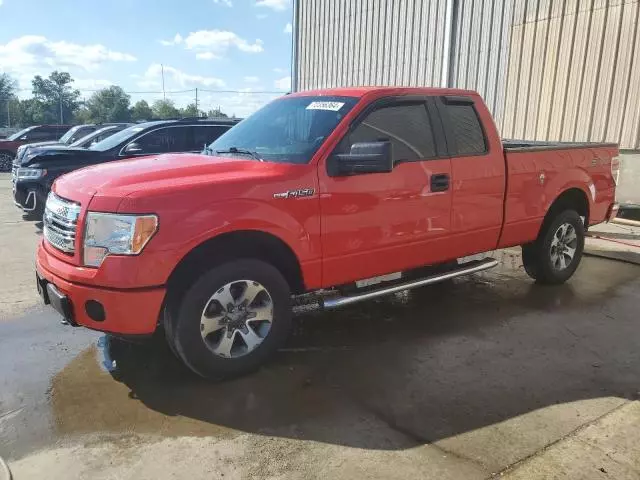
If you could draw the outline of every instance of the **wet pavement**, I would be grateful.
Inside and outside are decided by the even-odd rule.
[[[639,399],[640,346],[640,266],[596,258],[585,258],[574,278],[566,286],[537,287],[524,275],[517,252],[499,252],[501,266],[495,270],[336,311],[301,315],[286,348],[271,363],[252,375],[218,384],[191,376],[174,358],[161,340],[134,345],[94,332],[62,326],[52,310],[40,310],[0,323],[0,455],[15,460],[46,446],[112,441],[138,435],[166,438],[197,436],[231,440],[245,433],[271,438],[313,441],[331,445],[383,451],[402,451],[428,443],[482,465],[489,471],[498,471],[539,449],[628,400]],[[502,432],[500,451],[486,439],[458,445],[456,438],[538,411],[598,399],[594,406],[575,408],[541,422],[540,431]]]

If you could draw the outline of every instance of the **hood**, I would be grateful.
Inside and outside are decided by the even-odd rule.
[[[22,165],[27,166],[37,164],[46,164],[54,162],[66,163],[67,162],[80,162],[87,161],[98,156],[100,152],[97,152],[77,147],[69,147],[61,145],[50,145],[41,147],[29,148],[22,157]]]
[[[43,141],[41,142],[37,142],[25,144],[21,147],[28,148],[34,148],[51,145],[64,145],[57,141]]]
[[[153,193],[193,187],[211,183],[254,181],[260,178],[276,177],[291,168],[293,165],[252,160],[241,158],[215,157],[198,154],[167,154],[105,163],[74,171],[66,175],[57,182],[58,187],[70,191],[76,189],[86,189],[89,185],[101,195],[120,197],[136,194],[142,196]]]

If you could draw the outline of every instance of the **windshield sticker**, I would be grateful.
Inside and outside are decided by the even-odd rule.
[[[334,111],[338,111],[346,104],[343,102],[319,101],[315,101],[311,103],[305,108],[308,110],[321,110]]]

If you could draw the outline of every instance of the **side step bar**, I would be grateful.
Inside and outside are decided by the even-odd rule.
[[[474,273],[489,269],[498,265],[498,261],[490,258],[479,260],[474,260],[459,266],[451,271],[400,284],[396,284],[388,287],[349,296],[329,298],[321,301],[321,308],[328,309],[333,309],[349,305],[381,296],[440,282],[457,277]]]

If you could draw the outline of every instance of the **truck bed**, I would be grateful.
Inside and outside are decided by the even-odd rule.
[[[617,144],[613,143],[601,143],[579,142],[557,142],[531,141],[511,139],[503,139],[502,141],[505,152],[522,152],[535,151],[558,150],[589,148],[594,148],[613,147],[617,148]]]

